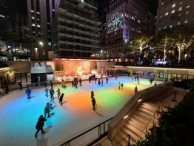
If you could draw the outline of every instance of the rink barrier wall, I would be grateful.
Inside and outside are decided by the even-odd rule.
[[[120,130],[127,121],[132,117],[134,113],[142,103],[143,102],[147,101],[155,97],[160,94],[165,92],[166,89],[172,88],[173,91],[173,83],[172,81],[168,81],[168,82],[163,83],[146,89],[136,93],[126,104],[115,116],[109,123],[108,126],[108,138],[112,141],[115,136]]]

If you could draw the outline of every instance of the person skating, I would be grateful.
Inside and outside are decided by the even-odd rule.
[[[62,93],[59,100],[59,102],[62,106],[62,104],[64,93]]]
[[[100,85],[100,78],[98,81],[98,85]]]
[[[78,83],[76,79],[75,84],[76,89],[77,89],[77,85]]]
[[[121,83],[121,88],[123,91],[123,83]]]
[[[53,87],[53,83],[50,79],[50,81],[51,89]]]
[[[91,98],[93,98],[94,97],[94,93],[92,89],[91,94]]]
[[[80,81],[80,86],[82,86],[82,81],[80,77],[79,83]]]
[[[43,115],[40,115],[39,119],[36,125],[37,133],[36,131],[35,138],[37,138],[37,135],[40,130],[41,130],[41,133],[45,133],[45,131],[43,131],[44,124],[45,118],[43,118]]]
[[[48,102],[45,107],[44,112],[45,117],[43,118],[47,119],[46,118],[47,113],[49,118],[50,116],[49,112],[50,110],[50,104]]]
[[[56,91],[58,94],[58,100],[61,94],[60,91],[59,87],[57,91]]]
[[[53,98],[55,92],[54,91],[52,87],[50,90],[50,94],[51,98],[50,96],[51,100],[53,100],[54,96]]]
[[[31,95],[31,90],[28,86],[26,90],[25,89],[25,94],[27,94],[27,99],[30,99],[31,97],[30,93]]]
[[[64,80],[62,84],[63,88],[66,88],[65,82]]]
[[[134,90],[135,91],[135,95],[136,94],[138,90],[137,87],[137,85]]]
[[[101,82],[101,83],[103,87],[103,79]]]
[[[9,89],[7,84],[5,90],[7,95],[9,93]]]
[[[137,80],[139,86],[140,83],[139,78]]]
[[[115,80],[117,80],[117,75],[115,75]]]
[[[134,76],[132,76],[132,81],[134,81]]]
[[[118,88],[120,91],[120,87],[121,85],[119,81],[118,86],[119,86]]]
[[[96,85],[97,78],[95,76],[95,83]]]
[[[48,97],[48,92],[49,90],[46,86],[44,92],[46,92],[46,95],[44,95]]]
[[[64,80],[62,78],[61,85],[63,89]]]
[[[106,79],[106,84],[108,84],[108,76]]]
[[[23,83],[19,82],[20,90],[22,90],[22,84]]]
[[[155,81],[154,87],[155,86],[157,85]]]
[[[96,101],[94,97],[92,99],[93,110],[95,111],[96,109]]]

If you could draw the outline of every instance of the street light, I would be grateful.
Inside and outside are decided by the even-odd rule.
[[[43,42],[38,43],[43,46]]]

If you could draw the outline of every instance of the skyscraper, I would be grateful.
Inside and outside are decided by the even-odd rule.
[[[98,3],[92,0],[60,0],[62,1],[56,3],[57,7],[56,12],[55,19],[53,23],[53,43],[54,49],[57,55],[57,57],[64,58],[100,58],[102,53],[100,48],[99,41],[100,24],[99,17],[97,13],[98,9]]]
[[[192,0],[159,0],[159,2],[157,12],[156,32],[156,37],[160,31],[165,29],[167,28],[171,28],[180,25],[184,24],[189,26],[193,26],[194,24],[194,1]]]

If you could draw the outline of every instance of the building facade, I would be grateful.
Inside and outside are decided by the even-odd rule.
[[[53,26],[53,36],[53,47],[58,58],[89,58],[87,59],[96,58],[100,58],[102,55],[103,51],[102,50],[101,52],[99,36],[100,38],[100,28],[101,22],[99,21],[98,10],[98,3],[92,0],[61,0],[56,3],[57,10],[56,8],[57,12],[54,19]]]
[[[162,30],[166,29],[167,28],[171,28],[179,25],[186,24],[192,26],[194,23],[194,1],[192,0],[159,0],[159,3],[157,11],[157,15],[156,30],[156,36],[158,36],[158,33]]]
[[[58,0],[29,0],[27,1],[28,15],[28,22],[29,34],[30,42],[32,46],[31,54],[32,60],[48,60],[48,52],[52,50],[51,43],[51,26],[53,18],[55,15],[55,8],[57,1]]]
[[[139,33],[145,32],[149,34],[153,34],[154,27],[154,17],[148,10],[148,6],[141,0],[111,0],[109,8],[109,12],[106,16],[106,25],[107,23],[106,32],[106,51],[108,51],[109,57],[108,55],[109,58],[116,59],[123,58],[128,52],[126,45],[126,43],[130,41],[131,37]]]

